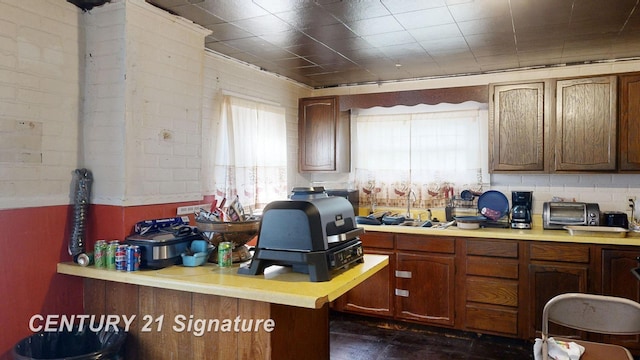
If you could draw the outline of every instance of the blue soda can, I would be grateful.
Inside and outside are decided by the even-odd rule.
[[[115,256],[115,266],[116,270],[125,271],[126,269],[126,251],[128,246],[126,245],[118,245],[116,249]]]
[[[126,248],[126,271],[139,271],[140,262],[141,250],[139,246],[135,245],[132,245]]]

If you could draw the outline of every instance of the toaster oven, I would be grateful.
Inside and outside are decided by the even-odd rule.
[[[573,202],[545,202],[543,205],[543,229],[562,229],[566,226],[596,226],[600,225],[600,216],[599,205],[595,203]]]

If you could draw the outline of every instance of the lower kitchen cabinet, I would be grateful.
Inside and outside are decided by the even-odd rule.
[[[394,235],[386,233],[379,233],[368,233],[361,235],[365,253],[387,255],[389,256],[389,265],[385,268],[351,290],[337,300],[334,305],[334,309],[341,311],[351,312],[369,315],[387,317],[393,317],[394,313],[394,297],[393,280],[395,265],[395,255],[393,251],[394,245]]]
[[[543,241],[471,238],[376,232],[369,232],[362,236],[365,252],[390,255],[390,264],[387,271],[382,271],[347,293],[335,302],[334,309],[344,311],[481,333],[533,340],[540,335],[543,308],[547,301],[558,294],[570,292],[599,293],[627,298],[640,302],[640,282],[630,271],[639,266],[640,246],[604,245]],[[640,355],[640,336],[601,336],[589,334],[588,340],[616,343],[626,347],[635,355]],[[584,338],[586,334],[550,323],[550,333],[557,335],[573,335]]]
[[[464,281],[464,326],[466,330],[516,337],[518,333],[519,289],[519,279],[518,242],[486,239],[468,239],[463,243],[465,256],[462,262]]]
[[[396,239],[395,306],[395,314],[398,319],[410,320],[427,324],[453,326],[455,321],[455,238],[447,237],[397,234]]]
[[[426,254],[401,252],[397,254],[395,276],[396,314],[397,318],[432,324],[454,326],[455,277],[454,256],[445,254]]]
[[[391,282],[395,262],[395,258],[393,252],[384,250],[365,248],[367,254],[389,255],[389,266],[374,275],[348,292],[337,300],[337,308],[342,311],[354,312],[362,314],[387,317],[393,317],[394,294]]]
[[[640,282],[630,271],[639,266],[638,259],[640,256],[640,249],[633,250],[616,248],[606,248],[602,250],[602,292],[606,295],[616,296],[630,299],[635,301],[640,302]],[[627,348],[636,353],[640,353],[640,336],[635,335],[629,336],[605,336],[604,341],[618,344]]]
[[[455,318],[454,306],[455,294],[455,242],[454,238],[410,235],[400,235],[377,233],[367,233],[361,236],[366,253],[372,253],[390,255],[389,271],[382,271],[339,298],[334,305],[334,310],[399,319],[441,326],[453,326]]]
[[[529,338],[535,338],[542,327],[542,312],[547,301],[559,294],[570,292],[593,292],[592,280],[593,250],[591,245],[579,244],[561,244],[538,242],[530,242],[528,248],[529,255],[528,272],[529,318],[527,322],[528,326],[527,334]],[[556,324],[550,324],[549,330],[552,334],[571,335],[581,335],[577,332],[560,326]]]

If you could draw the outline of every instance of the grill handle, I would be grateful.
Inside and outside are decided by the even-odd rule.
[[[351,230],[344,233],[342,233],[334,235],[327,236],[327,242],[330,243],[334,243],[344,241],[351,240],[356,238],[363,233],[364,233],[364,229],[360,228],[355,228]]]

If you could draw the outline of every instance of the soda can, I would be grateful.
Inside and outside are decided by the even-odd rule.
[[[94,261],[94,257],[93,253],[82,253],[77,256],[76,261],[79,265],[85,267],[91,265]]]
[[[115,259],[116,250],[119,245],[119,241],[114,240],[110,242],[107,248],[106,255],[106,263],[107,269],[109,269],[116,270]]]
[[[141,251],[140,247],[136,245],[132,245],[127,247],[126,252],[126,271],[137,271],[139,270]]]
[[[100,268],[106,268],[107,248],[107,244],[106,240],[98,240],[95,245],[94,250],[94,261],[95,267]]]
[[[116,270],[125,271],[126,269],[126,253],[127,245],[118,245],[116,249],[115,256],[115,268]]]
[[[220,242],[218,245],[218,267],[232,267],[232,250],[233,242]]]

